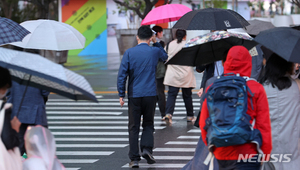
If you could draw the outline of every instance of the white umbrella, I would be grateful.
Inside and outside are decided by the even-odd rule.
[[[59,94],[66,97],[76,100],[82,99],[87,100],[91,100],[97,102],[94,92],[92,88],[88,82],[84,77],[69,70],[60,65],[40,56],[40,55],[3,48],[0,48],[0,66],[9,69],[13,79],[15,81],[22,84],[35,87]]]
[[[73,27],[67,24],[60,22],[52,20],[45,20],[41,19],[37,20],[26,21],[20,24],[22,26],[31,32],[31,34],[29,34],[24,38],[22,42],[11,43],[11,45],[29,49],[38,49],[51,50],[60,51],[65,50],[80,49],[84,48],[85,44],[85,37],[78,31]]]

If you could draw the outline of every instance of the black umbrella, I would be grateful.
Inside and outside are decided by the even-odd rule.
[[[177,22],[173,27],[174,28],[188,30],[222,30],[236,28],[243,28],[249,25],[249,24],[241,15],[234,11],[229,9],[211,8],[205,8],[207,9],[202,9],[189,12],[180,18]]]
[[[0,45],[6,44],[9,43],[22,41],[25,36],[30,33],[29,31],[17,23],[11,20],[6,18],[0,17]]]
[[[258,34],[254,40],[255,41],[260,44],[264,46],[268,49],[272,51],[286,60],[290,62],[300,63],[300,33],[299,31],[292,28],[286,27],[279,27],[264,31],[263,31]]]
[[[211,33],[210,33],[199,36],[192,39],[173,57],[168,61],[167,60],[167,64],[183,65],[190,66],[197,66],[214,62],[220,60],[222,60],[224,55],[232,46],[239,45],[245,46],[248,50],[254,47],[257,43],[253,41],[252,37],[242,34],[232,33],[225,31],[216,31]]]

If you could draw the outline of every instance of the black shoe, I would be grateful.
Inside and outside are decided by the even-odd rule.
[[[139,161],[132,161],[129,163],[129,167],[132,168],[139,168]]]
[[[142,157],[146,159],[148,164],[152,164],[156,163],[155,159],[154,158],[150,152],[146,150],[144,150],[142,154]]]

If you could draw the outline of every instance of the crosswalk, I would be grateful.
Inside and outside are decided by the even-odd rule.
[[[99,103],[93,103],[86,101],[81,101],[77,102],[69,99],[49,99],[46,108],[49,127],[55,137],[57,150],[57,155],[59,159],[65,166],[67,170],[78,170],[82,167],[88,164],[92,164],[100,160],[113,154],[119,150],[128,147],[128,126],[127,107],[120,107],[118,98],[107,98],[101,95],[97,96]],[[200,134],[200,129],[190,129],[184,136],[180,136],[175,140],[171,140],[165,143],[162,147],[158,147],[153,150],[157,163],[152,165],[146,163],[141,160],[140,168],[175,169],[181,169],[193,156]],[[173,125],[180,121],[185,119],[186,115],[184,104],[182,99],[177,99],[173,120]],[[160,120],[161,118],[157,112],[155,116],[154,124],[156,131],[163,130],[168,126],[165,122]],[[198,108],[199,104],[198,100],[194,100],[194,108]],[[129,168],[128,162],[124,164],[120,169],[124,169]]]

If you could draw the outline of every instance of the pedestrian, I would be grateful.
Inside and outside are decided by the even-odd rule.
[[[25,139],[25,145],[28,157],[23,163],[23,170],[64,170],[65,168],[56,157],[56,149],[54,137],[50,131],[44,127],[37,125],[39,126],[30,126],[28,127],[24,137]]]
[[[165,120],[166,99],[165,94],[165,87],[163,83],[165,75],[166,69],[166,67],[163,61],[158,61],[156,72],[156,82],[157,94],[157,99],[159,110],[161,114],[161,120]],[[160,43],[162,46],[163,48],[165,43],[161,40],[163,37],[163,28],[159,26],[155,26],[151,29],[156,32],[155,33],[156,37],[156,41]]]
[[[187,113],[187,121],[190,122],[195,120],[193,109],[192,94],[192,89],[196,87],[196,81],[195,79],[193,67],[189,66],[174,65],[170,64],[167,67],[166,73],[164,81],[164,85],[166,85],[169,87],[167,100],[166,107],[166,117],[165,115],[166,120],[170,123],[172,123],[172,118],[174,111],[176,99],[176,98],[177,97],[180,87],[182,91],[182,95]],[[169,43],[168,52],[168,60],[170,60],[176,53],[180,51],[185,44],[186,42],[186,31],[184,30],[178,29],[176,32],[176,39],[172,41]]]
[[[20,170],[22,169],[22,165],[19,148],[18,149],[19,144],[19,140],[17,134],[18,131],[19,133],[19,128],[21,124],[17,118],[15,116],[12,120],[11,117],[11,112],[12,104],[10,103],[6,103],[5,101],[5,97],[8,90],[12,85],[11,76],[8,69],[1,67],[0,68],[0,105],[1,109],[0,114],[0,137],[1,135],[0,144],[0,169],[7,170]]]
[[[260,159],[256,154],[260,153],[261,154],[269,155],[272,149],[271,127],[267,97],[263,86],[253,79],[249,79],[251,72],[252,65],[251,60],[251,56],[246,48],[242,46],[234,46],[229,51],[224,66],[224,72],[225,76],[221,76],[219,79],[215,80],[213,84],[206,88],[207,96],[204,101],[201,112],[200,122],[201,136],[203,141],[214,155],[218,162],[219,168],[221,170],[243,170],[247,169],[255,170],[259,170],[261,164]],[[244,130],[237,133],[231,133],[231,132],[240,128],[244,128]],[[241,83],[239,91],[233,90]],[[223,131],[220,133],[214,133],[219,129]],[[228,80],[220,85],[221,80]],[[244,76],[248,77],[246,82]],[[246,135],[240,138],[239,135]],[[247,161],[249,157],[252,161]],[[218,86],[223,88],[219,90]],[[248,90],[244,91],[246,86]],[[224,136],[225,132],[228,136]]]
[[[155,80],[156,67],[159,60],[164,61],[167,59],[167,54],[161,46],[156,40],[155,36],[152,31],[148,26],[141,26],[138,30],[137,37],[138,45],[125,51],[120,66],[118,75],[117,86],[120,98],[119,97],[121,108],[124,104],[125,88],[127,77],[129,77],[127,92],[128,96],[128,117],[129,121],[128,125],[129,137],[129,157],[131,161],[129,165],[130,167],[135,168],[139,167],[140,156],[139,151],[138,143],[141,119],[143,115],[143,122],[142,124],[143,130],[140,142],[140,149],[142,153],[142,157],[146,159],[148,164],[152,164],[156,162],[153,156],[154,138],[153,134],[154,132],[154,118],[156,103],[156,98],[157,94]],[[154,42],[153,47],[149,46],[151,40]]]
[[[20,148],[21,156],[26,152],[24,144],[24,135],[28,126],[43,125],[41,126],[48,127],[45,106],[49,93],[48,91],[39,89],[37,88],[26,85],[22,85],[18,83],[14,82],[13,82],[11,87],[7,96],[8,100],[8,102],[13,104],[12,114],[12,118],[16,116],[22,124],[21,124],[19,133],[18,134],[20,143],[19,148]],[[25,154],[24,157],[26,157]]]
[[[300,165],[300,120],[300,94],[298,86],[296,81],[289,76],[294,74],[294,64],[285,60],[276,54],[274,52],[267,61],[265,69],[265,74],[260,81],[263,85],[265,89],[267,96],[269,104],[271,121],[272,131],[272,142],[273,144],[272,155],[279,154],[278,158],[283,156],[285,157],[289,157],[291,161],[285,162],[287,160],[281,161],[275,161],[271,158],[276,169],[285,170],[299,169]],[[285,156],[284,154],[290,154]]]

